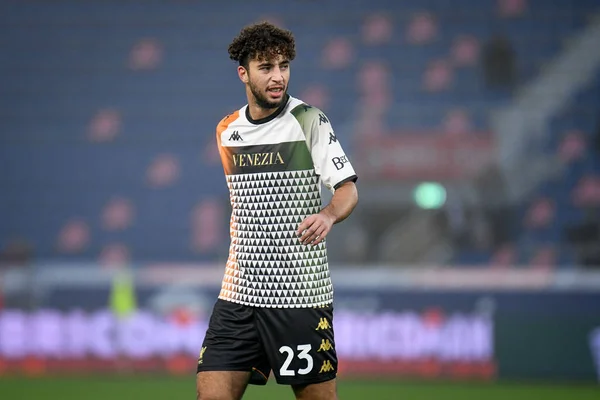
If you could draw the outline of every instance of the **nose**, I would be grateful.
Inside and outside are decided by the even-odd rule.
[[[280,83],[283,81],[283,75],[279,66],[277,66],[273,68],[272,80],[275,82]]]

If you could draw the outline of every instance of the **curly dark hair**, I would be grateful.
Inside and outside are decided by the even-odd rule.
[[[278,27],[268,22],[262,22],[256,24],[250,25],[243,28],[238,36],[236,36],[228,48],[230,58],[246,68],[248,68],[249,61],[256,58],[261,61],[269,60],[280,54],[285,58],[290,61],[294,59],[296,54],[295,47],[295,41],[292,32]]]

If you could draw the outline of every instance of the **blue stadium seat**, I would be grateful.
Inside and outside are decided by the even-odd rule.
[[[476,131],[489,131],[489,110],[510,99],[510,93],[485,88],[478,66],[455,69],[452,84],[445,90],[430,93],[422,90],[423,74],[430,61],[449,58],[453,41],[460,35],[474,35],[482,44],[497,31],[507,34],[516,48],[521,83],[531,78],[562,46],[563,38],[583,28],[590,10],[597,10],[597,0],[580,0],[569,3],[531,0],[528,12],[516,19],[498,17],[495,0],[374,0],[370,1],[348,0],[341,11],[338,2],[289,2],[274,14],[262,13],[250,1],[232,0],[225,5],[219,2],[186,2],[185,6],[164,2],[76,2],[59,0],[48,4],[42,2],[33,7],[22,1],[4,5],[0,20],[5,55],[0,71],[0,115],[3,125],[0,141],[0,248],[13,237],[22,236],[33,242],[38,258],[96,258],[104,245],[114,242],[127,244],[136,260],[213,260],[227,251],[221,248],[196,254],[190,247],[190,212],[199,200],[215,198],[227,204],[228,199],[221,166],[206,162],[206,146],[213,146],[215,125],[223,116],[244,104],[242,86],[235,77],[235,66],[227,56],[227,44],[242,26],[268,16],[276,17],[296,33],[298,55],[290,88],[295,96],[307,85],[325,85],[331,96],[326,112],[337,127],[350,125],[359,104],[357,78],[361,64],[370,60],[384,60],[390,69],[391,107],[384,120],[390,131],[438,129],[449,110],[465,108]],[[560,137],[567,129],[578,128],[589,134],[598,126],[599,82],[574,97],[571,106],[555,117],[549,127],[553,136],[547,151],[556,151]],[[559,201],[555,227],[536,233],[533,241],[559,241],[558,230],[564,224],[582,217],[565,196],[582,173],[600,170],[597,158],[569,166],[564,178],[539,190]],[[136,208],[136,223],[122,232],[105,232],[98,221],[107,200],[116,195],[130,199]],[[91,242],[81,253],[70,255],[56,253],[56,239],[62,225],[72,218],[83,218],[90,226]],[[162,189],[150,189],[145,180],[148,167],[157,154],[172,153],[181,163],[181,175],[175,183]],[[123,121],[120,133],[108,143],[92,143],[86,138],[90,119],[103,108],[117,109]],[[156,69],[136,72],[127,67],[130,49],[142,38],[155,38],[163,49],[163,59]],[[351,40],[355,56],[352,63],[343,69],[324,70],[319,61],[327,40],[340,37]],[[362,42],[361,29],[365,16],[383,11],[395,26],[390,42],[371,47]],[[425,11],[430,12],[438,23],[438,35],[430,44],[410,45],[404,35],[413,15]],[[468,250],[457,259],[467,264],[486,264],[491,253]],[[521,243],[530,243],[529,232],[521,232]],[[573,261],[561,251],[560,264]],[[225,231],[221,238],[226,248],[228,239]]]

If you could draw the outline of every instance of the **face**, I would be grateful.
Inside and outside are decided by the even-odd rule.
[[[279,55],[277,58],[269,60],[251,60],[247,69],[240,66],[238,70],[241,79],[247,86],[257,105],[264,109],[273,109],[279,107],[284,100],[290,75],[290,61]]]

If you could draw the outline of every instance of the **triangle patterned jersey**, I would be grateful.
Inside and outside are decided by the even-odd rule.
[[[332,192],[346,181],[356,181],[357,176],[326,115],[316,107],[312,107],[290,96],[272,115],[256,121],[250,117],[247,105],[225,117],[217,126],[217,142],[229,190],[232,209],[230,221],[230,247],[219,298],[248,306],[279,308],[323,307],[333,302],[333,289],[329,271],[325,240],[315,246],[302,244],[296,234],[299,224],[307,217],[321,211],[321,184]]]

